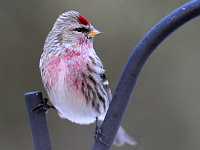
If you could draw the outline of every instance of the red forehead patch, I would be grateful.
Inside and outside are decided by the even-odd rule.
[[[78,18],[80,23],[84,25],[86,25],[90,24],[90,22],[87,18],[83,16],[79,16],[79,18]]]

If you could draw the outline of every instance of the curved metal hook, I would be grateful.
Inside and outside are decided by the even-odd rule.
[[[129,98],[136,83],[137,78],[146,61],[159,44],[167,38],[171,33],[184,24],[194,18],[200,15],[200,0],[193,0],[180,7],[164,18],[153,27],[150,30],[132,51],[132,53],[126,66],[125,67],[117,86],[117,87],[113,96],[113,99],[111,103],[105,119],[101,127],[104,136],[101,138],[103,142],[108,143],[105,145],[100,142],[96,141],[93,146],[93,150],[109,150],[111,146],[117,131],[119,127],[124,113],[127,107],[129,100]]]

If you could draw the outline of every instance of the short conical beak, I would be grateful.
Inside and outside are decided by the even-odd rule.
[[[97,35],[101,33],[101,32],[94,28],[91,28],[93,29],[89,32],[88,36],[89,38],[93,38]]]

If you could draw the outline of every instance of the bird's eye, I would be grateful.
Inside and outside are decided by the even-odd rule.
[[[90,30],[88,28],[82,27],[78,27],[80,28],[75,28],[74,31],[85,33],[88,33]]]

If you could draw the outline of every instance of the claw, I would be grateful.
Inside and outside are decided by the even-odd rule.
[[[32,111],[42,111],[46,112],[50,109],[55,109],[55,107],[49,104],[48,103],[48,99],[46,98],[44,98],[42,102],[42,103],[39,104],[32,109]]]
[[[98,122],[98,118],[96,116],[96,122],[95,135],[95,140],[105,145],[105,146],[109,146],[109,144],[107,144],[107,143],[103,141],[103,137],[105,137],[105,135],[104,135],[100,125]]]

